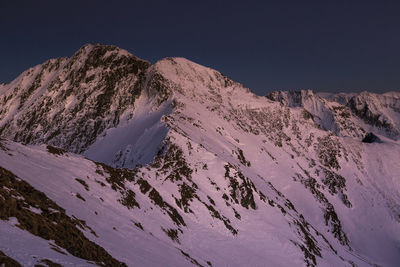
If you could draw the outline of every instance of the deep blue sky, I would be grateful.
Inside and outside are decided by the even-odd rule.
[[[85,43],[99,43],[116,45],[129,51],[139,57],[154,62],[164,57],[177,56],[185,57],[198,63],[218,70],[233,79],[242,83],[258,94],[264,94],[272,90],[311,89],[318,91],[355,91],[366,90],[380,92],[400,89],[400,6],[399,1],[309,1],[162,1],[62,1],[13,1],[0,2],[0,82],[9,82],[26,69],[53,57],[70,56]]]

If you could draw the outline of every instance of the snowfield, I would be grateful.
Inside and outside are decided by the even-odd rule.
[[[366,92],[359,94],[341,94],[315,93],[309,90],[290,92],[274,92],[264,97],[255,95],[248,89],[215,71],[182,58],[166,58],[153,65],[113,46],[85,45],[73,57],[48,61],[25,72],[13,82],[0,88],[0,219],[0,252],[24,266],[55,263],[67,266],[105,265],[156,266],[398,266],[400,262],[400,93],[394,92],[380,95]],[[374,133],[381,141],[370,143],[361,142],[368,132]]]

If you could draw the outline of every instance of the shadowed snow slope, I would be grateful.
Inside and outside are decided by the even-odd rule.
[[[0,88],[2,136],[8,139],[0,141],[0,164],[5,175],[1,176],[0,207],[6,207],[5,203],[15,203],[24,208],[0,208],[0,216],[7,238],[18,236],[30,242],[0,247],[3,253],[25,265],[45,260],[70,265],[85,260],[99,262],[93,255],[101,255],[102,259],[132,266],[181,266],[190,265],[213,266],[370,266],[396,266],[400,260],[400,187],[399,97],[397,93],[379,94],[316,94],[311,91],[275,92],[265,97],[258,96],[220,73],[182,58],[167,58],[151,65],[116,47],[87,44],[70,59],[64,59],[54,73],[47,69],[46,63],[24,73],[15,81]],[[57,239],[34,226],[30,227],[25,221],[54,221],[52,209],[58,209],[63,219],[53,223],[67,224],[86,241],[88,254],[80,254],[62,240],[73,241],[67,233]],[[36,199],[25,199],[26,187],[45,193],[41,198],[58,204],[41,204]],[[378,143],[362,143],[367,132],[373,132],[382,141]],[[60,83],[54,78],[33,78],[41,72],[54,74],[42,77],[59,77]],[[9,179],[26,183],[25,188]],[[65,253],[58,255],[52,246]],[[40,253],[36,253],[38,247],[43,247]]]

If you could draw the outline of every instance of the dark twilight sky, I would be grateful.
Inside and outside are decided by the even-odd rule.
[[[153,63],[162,58],[175,56],[184,57],[203,65],[216,69],[234,80],[242,83],[259,95],[275,90],[312,89],[316,91],[369,91],[380,92],[400,90],[400,1],[299,1],[216,1],[153,1],[149,0],[133,1],[20,1],[15,0],[0,2],[0,82],[9,82],[26,69],[52,58],[71,55],[85,43],[113,44]]]

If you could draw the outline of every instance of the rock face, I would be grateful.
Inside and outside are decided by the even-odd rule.
[[[399,118],[400,110],[400,98],[399,93],[395,93],[383,95],[378,95],[366,92],[364,92],[353,97],[348,101],[347,105],[352,111],[355,115],[361,119],[366,123],[380,129],[380,132],[390,138],[398,139],[400,134],[400,122]]]
[[[24,265],[32,260],[31,255],[40,255],[32,261],[77,264],[93,259],[79,254],[67,244],[55,241],[56,248],[66,254],[54,252],[52,240],[33,226],[29,228],[24,218],[30,216],[40,220],[58,223],[69,222],[75,233],[84,233],[89,255],[98,255],[115,264],[150,266],[176,266],[189,265],[212,266],[301,266],[368,266],[373,265],[394,266],[400,261],[398,247],[400,236],[400,191],[399,94],[318,94],[311,91],[274,92],[265,97],[258,96],[219,72],[182,58],[165,58],[152,65],[114,46],[86,45],[70,58],[52,60],[26,71],[10,84],[0,86],[0,115],[1,137],[9,139],[0,141],[0,169],[15,181],[24,181],[24,187],[5,179],[0,198],[28,210],[21,213],[0,213],[0,252]],[[25,189],[41,191],[48,206],[23,200]],[[371,145],[360,141],[372,130],[381,141]],[[20,236],[19,240],[31,240],[6,246],[1,236],[9,238]],[[32,229],[29,233],[20,229]],[[67,232],[64,239],[70,240]]]
[[[400,139],[400,123],[399,119],[400,111],[400,93],[393,92],[384,94],[376,94],[367,92],[363,92],[358,94],[350,93],[331,94],[325,93],[315,93],[310,90],[303,90],[299,91],[279,91],[270,93],[266,97],[274,101],[277,101],[286,106],[303,108],[313,116],[320,127],[324,129],[333,131],[335,134],[343,136],[360,137],[365,135],[366,131],[374,130],[387,137],[396,140]]]
[[[62,58],[50,60],[26,71],[9,84],[0,89],[1,94],[0,105],[0,132],[3,137],[10,138],[19,142],[34,144],[41,143],[48,143],[79,153],[85,150],[105,129],[117,126],[121,118],[132,116],[135,101],[140,95],[146,79],[146,70],[150,67],[150,63],[137,58],[126,51],[113,46],[93,45],[86,45],[80,49],[70,58]]]
[[[362,142],[367,143],[369,143],[380,142],[380,141],[379,137],[378,137],[372,133],[369,133],[363,138]]]

